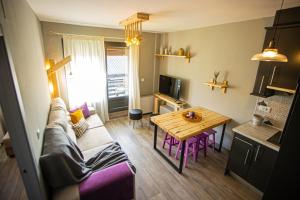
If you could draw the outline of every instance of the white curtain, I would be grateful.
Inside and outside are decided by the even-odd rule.
[[[140,108],[140,94],[139,75],[139,46],[137,45],[131,45],[129,49],[129,67],[128,71],[129,85],[128,89],[129,99],[129,109],[133,109]]]
[[[66,66],[66,70],[67,90],[70,109],[71,108],[78,106],[85,102],[95,107],[97,112],[100,117],[104,122],[109,119],[108,114],[107,86],[106,77],[105,53],[104,42],[104,38],[102,37],[69,36],[63,36],[64,52],[65,56],[71,55],[72,60],[69,65]]]

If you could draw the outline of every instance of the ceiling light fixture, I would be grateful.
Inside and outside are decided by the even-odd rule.
[[[142,22],[149,20],[149,14],[143,13],[137,13],[132,16],[120,22],[121,25],[124,26],[125,30],[125,42],[127,46],[136,45],[140,45],[140,43],[142,40]]]
[[[275,25],[275,29],[273,37],[269,44],[268,48],[265,48],[262,53],[255,54],[251,59],[252,60],[263,61],[284,62],[288,62],[288,60],[287,56],[283,54],[279,54],[277,48],[275,48],[275,38],[278,27],[278,24],[280,16],[280,10],[277,18],[277,21]],[[281,7],[280,9],[281,11],[283,6],[284,0],[282,0]],[[278,36],[278,40],[279,42],[279,38]]]

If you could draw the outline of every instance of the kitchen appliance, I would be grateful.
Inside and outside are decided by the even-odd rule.
[[[258,126],[262,125],[262,124],[264,120],[264,119],[261,115],[255,114],[254,114],[252,118],[252,124],[256,126]]]

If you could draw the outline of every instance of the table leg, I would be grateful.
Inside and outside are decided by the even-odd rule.
[[[178,173],[182,173],[184,157],[184,151],[186,143],[186,141],[183,141],[182,145],[182,149],[180,159],[179,167],[176,166],[172,161],[173,160],[170,160],[168,156],[167,156],[157,148],[157,137],[158,127],[155,123],[154,128],[154,140],[153,147],[156,152],[158,152],[158,154],[172,166]]]
[[[154,149],[156,149],[157,139],[157,130],[158,128],[156,124],[154,126]]]
[[[182,173],[183,166],[184,160],[185,148],[186,144],[186,140],[185,139],[182,143],[181,149],[180,162],[179,166],[178,173]]]
[[[222,134],[220,140],[219,148],[217,148],[215,149],[219,152],[221,152],[223,141],[226,127],[226,123],[224,124],[223,125]]]

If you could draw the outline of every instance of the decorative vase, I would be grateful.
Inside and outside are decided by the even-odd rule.
[[[168,54],[168,50],[167,46],[164,50],[164,54],[167,55]]]
[[[184,49],[182,48],[181,47],[178,51],[178,55],[181,56],[185,55],[184,54]]]
[[[163,54],[163,47],[161,45],[160,48],[159,54]]]

